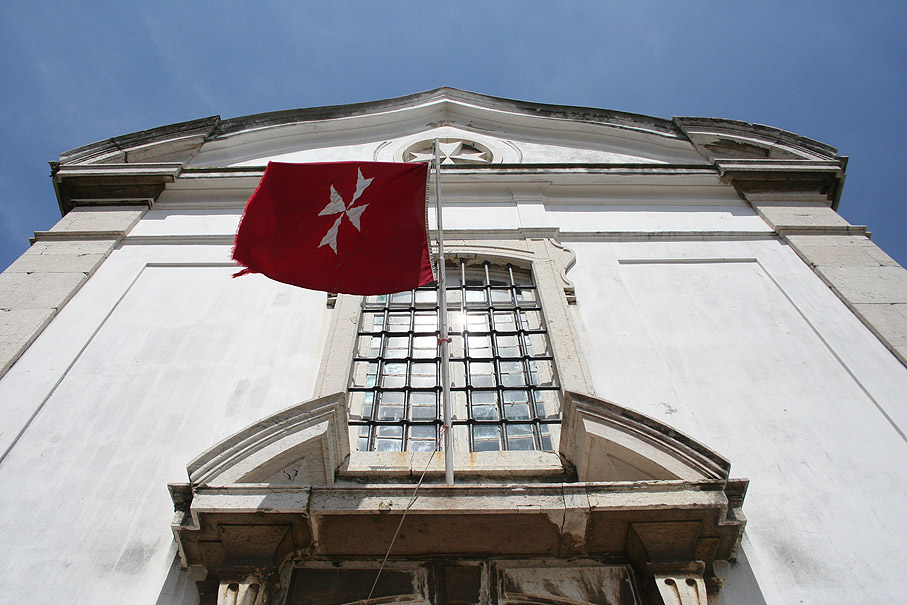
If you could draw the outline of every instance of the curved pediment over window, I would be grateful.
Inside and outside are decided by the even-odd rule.
[[[647,416],[602,399],[575,393],[565,393],[560,453],[575,466],[579,481],[699,480],[718,480],[729,478],[730,463],[712,450],[670,427]]]
[[[350,452],[345,395],[338,393],[299,404],[263,419],[216,444],[193,460],[187,467],[191,485],[222,486],[236,484],[309,485],[332,484]],[[669,480],[721,480],[729,478],[730,465],[727,460],[691,438],[658,421],[608,401],[587,395],[569,392],[564,395],[562,432],[559,453],[574,467],[579,481],[590,482]],[[373,467],[372,471],[380,476],[381,470]]]
[[[349,454],[346,401],[345,396],[339,393],[302,403],[269,416],[214,445],[188,464],[187,470],[192,485],[222,485],[257,483],[285,485],[333,484],[335,470]]]
[[[677,585],[702,597],[714,561],[734,558],[746,523],[740,509],[748,482],[728,478],[729,463],[705,446],[657,421],[593,396],[567,392],[564,397],[560,455],[567,462],[558,477],[540,476],[515,482],[519,457],[512,458],[513,468],[459,475],[470,479],[450,486],[428,481],[413,498],[414,485],[377,466],[358,478],[345,473],[344,461],[349,455],[346,397],[339,393],[302,403],[266,418],[215,445],[189,464],[190,484],[170,485],[176,511],[172,527],[183,565],[204,567],[212,589],[224,594],[262,589],[272,595],[281,592],[276,578],[323,568],[326,562],[353,561],[372,569],[380,562],[405,517],[406,527],[394,540],[394,554],[417,566],[440,557],[455,557],[471,566],[489,561],[487,582],[505,581],[507,561],[523,558],[530,567],[544,557],[544,566],[575,564],[577,556],[625,562],[612,572],[640,578],[650,594],[662,594],[663,603],[688,602],[670,591]],[[598,568],[556,572],[560,579],[605,572]],[[525,583],[512,587],[519,600],[536,589]],[[469,454],[478,463],[482,453]],[[400,452],[408,456],[425,452]]]

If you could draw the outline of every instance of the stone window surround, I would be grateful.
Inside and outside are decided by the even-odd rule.
[[[452,261],[463,259],[513,265],[530,271],[535,282],[554,358],[554,365],[563,391],[592,393],[592,385],[589,372],[583,362],[578,337],[570,316],[569,304],[575,300],[573,285],[565,276],[575,260],[575,255],[552,238],[496,239],[457,239],[453,233],[451,238],[445,240],[445,256]],[[355,350],[362,297],[340,294],[335,301],[329,334],[313,397],[318,398],[346,390],[349,379],[350,363]],[[454,461],[459,473],[481,475],[561,475],[564,467],[557,453],[539,451],[511,452],[483,452],[478,455],[466,452],[455,452]],[[410,475],[421,473],[432,459],[429,474],[443,471],[443,458],[424,452],[353,452],[341,471],[342,476],[364,476],[380,470],[390,475]],[[351,431],[350,440],[355,443],[355,426]]]

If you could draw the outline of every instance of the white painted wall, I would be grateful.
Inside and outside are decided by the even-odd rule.
[[[187,481],[185,465],[209,446],[264,416],[311,397],[325,335],[325,294],[289,287],[256,275],[233,279],[228,264],[229,246],[125,246],[115,252],[0,382],[0,405],[3,409],[3,450],[33,414],[35,415],[0,467],[0,572],[3,600],[10,603],[157,603],[177,603],[198,601],[194,585],[174,565],[175,549],[169,527],[173,511],[166,483]]]
[[[732,475],[752,480],[743,508],[748,518],[746,555],[768,603],[896,603],[904,594],[900,576],[907,563],[901,543],[907,535],[907,524],[898,512],[907,509],[907,446],[902,435],[907,422],[907,371],[792,251],[775,240],[720,242],[568,243],[578,260],[569,276],[576,284],[575,316],[582,329],[586,356],[598,395],[654,417],[690,435],[731,460]],[[732,582],[725,597],[727,603],[736,603]]]
[[[575,198],[561,192],[541,201],[542,182],[492,199],[470,191],[470,183],[455,187],[444,217],[447,230],[560,226],[578,260],[568,276],[576,285],[574,315],[597,394],[670,424],[729,458],[735,475],[752,479],[744,510],[749,519],[743,548],[761,591],[769,603],[886,603],[900,600],[906,529],[902,513],[907,503],[904,428],[907,424],[907,371],[790,249],[767,236],[771,229],[714,176],[715,183],[666,189],[663,176],[650,190],[579,184]],[[0,452],[15,444],[0,465],[0,595],[11,603],[191,603],[197,600],[194,584],[175,565],[168,482],[186,481],[185,464],[214,443],[257,419],[311,397],[326,336],[325,295],[289,287],[255,275],[232,280],[229,241],[254,182],[182,179],[172,186],[0,382]],[[262,164],[271,158],[295,161],[373,159],[376,146],[398,123],[340,134],[315,124],[288,128],[282,137],[264,132],[208,143],[193,165]],[[523,161],[700,161],[689,145],[621,131],[593,149],[578,144],[602,135],[578,128],[563,147],[522,133]],[[588,241],[570,241],[570,232],[711,232],[739,232],[725,241]],[[723,593],[727,603],[751,602],[752,587],[732,580]],[[392,140],[403,145],[422,131]]]

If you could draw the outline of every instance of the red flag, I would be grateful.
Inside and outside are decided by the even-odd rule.
[[[425,203],[428,164],[418,163],[351,162],[295,164],[270,162],[257,188],[247,203],[236,235],[233,259],[246,268],[235,275],[261,273],[275,280],[309,289],[361,295],[393,293],[414,288],[434,281],[428,246]]]

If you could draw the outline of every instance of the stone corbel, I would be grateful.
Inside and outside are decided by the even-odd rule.
[[[690,562],[683,565],[667,565],[663,564],[650,566],[660,603],[667,605],[707,605],[706,585],[702,573],[705,566],[700,562]]]
[[[217,605],[266,605],[270,602],[267,578],[255,574],[251,574],[241,579],[221,579],[217,594]]]

